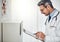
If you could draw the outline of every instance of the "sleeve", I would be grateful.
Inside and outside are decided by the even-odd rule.
[[[58,37],[46,36],[45,39],[46,42],[60,42],[60,37]]]
[[[60,42],[60,21],[58,21],[56,26],[55,35],[57,36],[50,36],[46,35],[45,40],[47,42]]]

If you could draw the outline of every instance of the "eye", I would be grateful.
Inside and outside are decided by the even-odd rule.
[[[40,11],[43,11],[43,9],[40,9]]]

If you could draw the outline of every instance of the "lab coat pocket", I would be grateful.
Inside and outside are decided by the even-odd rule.
[[[52,21],[50,24],[50,29],[55,30],[56,26],[56,21]]]
[[[56,28],[56,26],[52,26],[54,25],[50,26],[50,28]]]
[[[51,22],[50,25],[51,28],[56,28],[56,21],[55,20]]]
[[[52,25],[50,27],[50,33],[52,36],[56,36],[55,35],[56,26]]]

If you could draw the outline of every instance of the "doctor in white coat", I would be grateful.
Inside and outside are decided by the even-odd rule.
[[[46,28],[46,32],[45,33],[41,32],[37,32],[36,35],[37,38],[39,38],[44,42],[60,42],[60,12],[56,9],[54,8],[51,1],[49,0],[41,0],[38,4],[38,5],[40,8],[41,14],[42,12],[45,16],[49,16],[48,17],[46,20],[45,24]]]

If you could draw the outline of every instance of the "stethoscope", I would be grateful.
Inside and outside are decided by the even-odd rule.
[[[52,18],[52,21],[55,17],[55,23],[57,20],[57,16],[58,16],[60,12],[58,12],[57,15]],[[48,19],[46,19],[45,26],[46,24]]]

